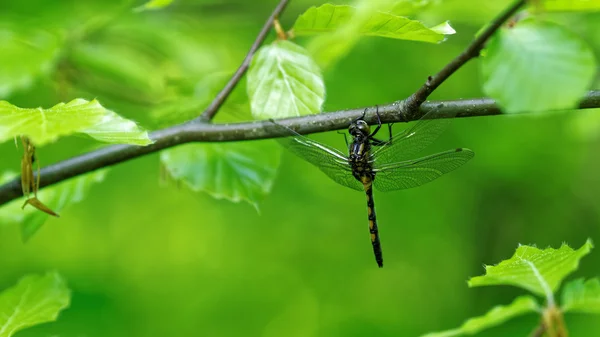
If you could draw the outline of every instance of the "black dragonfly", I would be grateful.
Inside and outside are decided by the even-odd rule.
[[[350,143],[346,140],[349,155],[345,155],[338,150],[301,135],[290,129],[287,130],[295,135],[278,139],[279,143],[298,156],[316,166],[334,181],[344,186],[366,192],[369,227],[373,249],[378,267],[384,266],[372,191],[373,184],[379,191],[385,192],[411,188],[422,185],[460,167],[474,156],[474,152],[466,148],[458,148],[416,159],[409,159],[434,141],[450,123],[450,116],[437,116],[440,105],[424,115],[417,123],[393,136],[389,124],[390,136],[388,140],[380,140],[375,137],[382,125],[378,111],[377,112],[378,126],[371,132],[368,124],[364,119],[366,112],[350,124],[348,130],[353,139]]]

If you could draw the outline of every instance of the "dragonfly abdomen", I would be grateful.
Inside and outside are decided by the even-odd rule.
[[[383,261],[382,252],[376,217],[373,195],[372,190],[372,185],[373,179],[367,176],[363,176],[361,180],[363,184],[366,195],[367,201],[368,218],[369,224],[369,228],[373,250],[375,257],[377,263],[380,268],[383,267]]]

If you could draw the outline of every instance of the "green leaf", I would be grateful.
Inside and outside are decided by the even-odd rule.
[[[360,39],[360,29],[370,18],[375,13],[380,9],[390,7],[394,1],[390,0],[357,0],[355,3],[357,10],[349,21],[331,33],[319,35],[311,41],[307,48],[319,66],[324,69],[328,67],[332,67],[336,62],[349,52]],[[315,15],[319,12],[316,8],[312,11],[317,11]]]
[[[45,31],[33,29],[22,30],[11,27],[3,26],[0,22],[0,45],[2,49],[0,53],[0,98],[6,98],[12,93],[17,90],[25,89],[31,86],[37,78],[50,73],[54,68],[61,48],[63,44],[63,38],[55,34]]]
[[[509,259],[503,261],[495,266],[486,266],[486,275],[470,278],[469,283],[469,287],[496,285],[511,285],[523,288],[532,292],[538,295],[545,296],[549,301],[553,298],[553,294],[558,288],[563,279],[572,272],[578,268],[579,260],[584,256],[588,254],[593,247],[591,240],[588,240],[580,249],[574,250],[564,243],[559,249],[547,248],[543,250],[534,247],[522,245],[518,247],[514,255]]]
[[[600,314],[600,281],[597,277],[586,281],[579,279],[572,281],[565,285],[562,295],[562,308],[563,312],[576,312],[583,313]]]
[[[513,318],[541,310],[535,299],[530,296],[520,296],[514,300],[511,304],[504,306],[496,306],[482,316],[472,318],[464,322],[459,328],[440,332],[431,333],[421,336],[424,337],[446,337],[475,334],[481,331],[501,324]]]
[[[498,102],[507,113],[528,112],[535,112],[574,108],[586,92],[592,81],[596,72],[596,65],[593,53],[582,39],[557,24],[529,19],[520,22],[512,28],[501,29],[489,42],[481,62],[484,81],[484,91]]]
[[[84,133],[100,141],[111,143],[146,145],[152,143],[146,131],[144,131],[133,122],[119,116],[115,113],[102,107],[97,100],[89,101],[81,99],[76,99],[68,103],[60,103],[49,109],[39,108],[35,109],[19,108],[5,101],[0,101],[0,143],[21,135],[27,135],[37,147],[53,141],[62,136],[77,133]]]
[[[537,1],[532,1],[531,4],[536,10],[541,11],[596,11],[600,10],[600,0],[539,0]]]
[[[114,112],[109,110],[105,110],[104,114],[99,122],[93,126],[85,129],[80,132],[85,134],[101,142],[117,144],[129,144],[142,146],[151,144],[154,142],[148,137],[148,132],[132,121],[124,118]]]
[[[137,11],[150,10],[161,9],[170,5],[174,0],[152,0],[150,1],[149,1],[143,5],[134,9]]]
[[[435,30],[428,28],[418,21],[386,12],[374,12],[366,19],[362,21],[357,33],[366,36],[375,36],[407,40],[435,43],[441,42],[445,38],[444,34],[454,34],[455,32],[446,22],[445,29],[439,29]],[[334,31],[352,21],[357,11],[355,7],[341,5],[326,4],[319,7],[311,7],[296,20],[292,30],[295,36],[318,34]]]
[[[357,33],[367,36],[377,36],[400,39],[421,41],[428,42],[438,42],[444,39],[443,34],[431,30],[418,21],[390,13],[384,12],[374,11],[361,23]],[[294,35],[311,35],[335,31],[341,27],[351,22],[357,13],[357,8],[345,5],[338,5],[326,4],[319,7],[311,7],[296,20],[292,30]],[[446,29],[447,34],[453,34],[455,31]]]
[[[319,113],[325,96],[325,86],[318,66],[303,48],[289,41],[281,40],[262,47],[254,57],[250,66],[247,79],[247,89],[250,99],[252,115],[257,119],[294,117],[309,114]]]
[[[57,185],[43,189],[38,192],[38,199],[53,210],[60,214],[61,211],[71,204],[80,202],[89,191],[92,185],[102,182],[108,170],[105,169],[87,174],[83,176],[65,181]],[[13,201],[6,205],[0,207],[0,223],[5,225],[8,224],[19,224],[21,229],[21,235],[24,242],[28,241],[41,227],[48,220],[49,215],[31,207],[20,208],[23,204],[23,200],[18,199]],[[0,183],[6,182],[18,176],[16,173],[6,172],[0,178]]]
[[[39,324],[55,321],[61,311],[69,306],[71,297],[70,292],[66,285],[64,280],[56,273],[48,273],[44,276],[38,275],[28,275],[24,277],[14,286],[0,293],[0,333],[0,337],[9,337],[18,331]]]
[[[191,189],[195,191],[203,191],[218,199],[223,198],[235,202],[246,201],[256,207],[259,201],[270,192],[280,160],[280,148],[273,141],[255,141],[220,144],[187,144],[161,152],[161,161],[171,176],[176,179],[181,180]]]

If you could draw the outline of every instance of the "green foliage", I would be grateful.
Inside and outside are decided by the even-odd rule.
[[[579,260],[590,252],[593,247],[592,243],[589,239],[580,249],[574,250],[564,243],[559,249],[550,248],[542,249],[524,245],[518,247],[514,255],[509,259],[503,261],[495,266],[486,266],[486,275],[471,278],[469,281],[469,287],[496,285],[511,285],[523,288],[532,292],[550,299],[558,288],[564,278],[578,268]]]
[[[409,16],[413,15],[418,12],[423,11],[427,7],[432,4],[432,0],[398,0],[393,3],[390,9],[390,13],[402,16]]]
[[[43,276],[39,275],[28,275],[22,278],[15,286],[5,290],[0,295],[0,333],[0,337],[9,337],[18,331],[38,324],[55,321],[61,311],[69,306],[70,300],[70,292],[61,276],[54,272]]]
[[[437,27],[436,29],[428,28],[418,21],[386,12],[375,12],[360,24],[357,30],[358,35],[371,36],[375,36],[398,39],[435,43],[443,41],[445,37],[444,34],[454,34],[455,32],[447,22]],[[357,9],[350,6],[326,4],[319,7],[311,7],[297,19],[293,27],[292,31],[294,35],[311,35],[335,31],[353,21],[356,15]]]
[[[19,108],[5,101],[0,101],[0,143],[21,135],[26,135],[38,146],[51,142],[62,136],[78,133],[84,133],[97,140],[110,143],[116,143],[146,145],[151,143],[147,133],[138,127],[136,123],[119,116],[115,113],[102,107],[97,100],[89,101],[81,99],[76,99],[68,103],[60,103],[49,109],[38,108],[34,109]]]
[[[531,3],[536,10],[545,11],[596,11],[600,10],[600,0],[539,0],[537,1],[532,1]]]
[[[50,73],[54,68],[64,39],[61,35],[51,31],[42,30],[31,27],[25,27],[13,26],[0,23],[0,46],[2,46],[2,51],[0,54],[0,99],[5,98],[17,90],[27,89],[41,76]]]
[[[172,125],[185,122],[195,118],[199,116],[201,112],[205,110],[214,98],[230,79],[232,74],[228,72],[209,73],[195,85],[193,94],[188,97],[182,97],[178,95],[156,107],[152,112],[152,117],[159,125],[163,126]],[[226,110],[231,108],[234,97],[230,97],[225,105],[220,109]],[[224,112],[221,110],[219,116]],[[248,100],[245,96],[243,100]]]
[[[73,81],[82,87],[94,92],[105,92],[119,98],[146,103],[154,103],[164,94],[166,82],[164,71],[156,68],[156,62],[154,55],[150,55],[134,45],[129,45],[125,43],[116,43],[112,41],[96,41],[92,42],[82,42],[73,47],[69,55],[69,64],[77,74]]]
[[[515,27],[504,28],[497,32],[487,45],[481,65],[484,81],[484,91],[498,102],[507,113],[528,112],[535,112],[574,108],[590,86],[596,70],[596,65],[593,53],[582,39],[557,24],[530,19],[516,23]]]
[[[258,119],[291,117],[309,114],[319,113],[325,97],[325,86],[319,68],[312,59],[305,49],[289,41],[279,40],[262,47],[253,58],[247,76],[247,89],[250,99],[252,115]]]
[[[246,201],[258,209],[258,204],[271,189],[280,162],[280,149],[273,141],[262,141],[258,142],[241,142],[221,144],[188,144],[161,152],[161,161],[171,176],[176,179],[181,180],[190,188],[195,191],[203,191],[218,199],[224,198],[234,202]]]
[[[511,304],[504,306],[500,305],[493,308],[484,315],[482,316],[472,318],[466,321],[459,328],[441,332],[431,333],[421,336],[424,337],[448,337],[464,335],[472,335],[489,328],[502,324],[510,319],[530,313],[538,312],[541,308],[535,299],[530,296],[520,296],[514,300]]]
[[[355,2],[355,7],[360,9],[355,14],[348,22],[331,33],[319,35],[312,39],[307,46],[307,49],[313,57],[317,64],[323,69],[331,67],[342,58],[347,55],[360,39],[360,29],[370,18],[374,14],[379,10],[392,5],[393,1],[389,0],[381,0],[377,1],[371,0],[359,0]]]
[[[447,139],[484,146],[471,174],[465,171],[427,188],[376,196],[389,264],[385,270],[373,270],[365,235],[364,198],[335,185],[300,162],[283,164],[277,176],[281,183],[261,206],[261,217],[250,208],[190,196],[170,187],[157,191],[154,155],[119,166],[108,188],[94,188],[93,202],[77,204],[77,209],[65,209],[61,218],[26,246],[14,240],[16,216],[21,218],[23,238],[30,237],[39,226],[28,217],[32,209],[19,210],[23,200],[16,202],[10,221],[0,216],[0,253],[4,277],[50,265],[67,270],[77,288],[77,303],[58,325],[45,325],[16,336],[137,336],[178,334],[191,336],[201,331],[220,336],[257,335],[411,335],[428,328],[429,323],[450,324],[449,310],[464,310],[483,304],[453,289],[472,271],[473,262],[520,241],[556,242],[587,238],[597,219],[598,164],[593,143],[576,143],[562,131],[572,115],[547,115],[532,122],[529,118],[462,118]],[[21,107],[50,106],[80,97],[99,100],[104,107],[142,123],[178,124],[198,116],[236,69],[276,1],[251,2],[222,0],[179,1],[171,10],[151,13],[132,13],[130,2],[116,10],[111,2],[92,0],[80,2],[0,0],[0,22],[11,22],[10,34],[1,35],[0,84],[12,105]],[[478,27],[501,11],[506,2],[354,0],[354,17],[331,32],[296,40],[327,73],[327,111],[390,102],[406,97],[464,48]],[[193,189],[208,191],[213,195],[257,205],[271,189],[279,157],[277,147],[253,142],[231,144],[182,146],[164,153],[163,164]],[[429,25],[450,19],[461,26],[461,33],[444,46],[364,38],[363,28],[374,18],[382,16],[410,16]],[[432,100],[482,96],[475,67],[465,66],[435,92]],[[521,299],[468,322],[452,333],[472,333],[531,310],[530,298]],[[219,112],[215,123],[232,119],[230,114],[249,114],[248,94],[242,81]],[[43,165],[80,153],[80,139],[73,138],[44,148]],[[295,0],[281,18],[284,24],[293,22],[293,10],[314,5],[315,1]],[[594,44],[593,18],[571,17],[590,32],[582,37]],[[4,144],[0,164],[15,166],[13,144]],[[593,337],[600,327],[595,321],[574,325]],[[40,199],[54,206],[53,187],[39,191]],[[342,148],[341,135],[314,135]],[[591,302],[574,295],[572,307]],[[62,34],[53,32],[56,24],[66,28]],[[581,33],[581,27],[567,26],[569,30]],[[518,329],[528,322],[510,322]],[[240,318],[235,325],[229,324],[233,315]],[[313,78],[299,71],[298,79]],[[500,303],[511,303],[499,293]],[[597,262],[585,265],[591,272]],[[498,330],[498,335],[517,335]]]
[[[53,210],[59,213],[69,205],[82,201],[90,189],[92,185],[102,182],[107,172],[107,168],[81,176],[44,189],[37,193],[42,201]],[[28,241],[41,227],[47,220],[49,215],[39,211],[31,207],[22,208],[22,200],[15,200],[10,203],[0,208],[0,221],[2,225],[19,224],[23,241]],[[16,177],[16,173],[5,172],[0,178],[0,183],[6,182]]]
[[[562,293],[561,309],[565,312],[572,312],[596,314],[600,314],[600,281],[597,277],[586,281],[583,279],[574,280],[566,284]]]
[[[558,310],[555,303],[554,295],[563,279],[578,268],[580,259],[589,253],[593,246],[589,238],[584,245],[576,251],[564,244],[558,249],[548,248],[543,250],[530,246],[519,246],[513,256],[495,266],[486,266],[486,275],[470,278],[469,287],[489,285],[511,285],[523,288],[532,292],[537,295],[545,296],[547,300],[546,307],[542,308],[532,296],[520,296],[507,306],[496,306],[483,316],[468,319],[460,328],[425,335],[424,337],[446,337],[475,334],[481,331],[501,324],[511,319],[528,313],[537,312],[541,313],[544,321],[546,331],[567,331],[561,313],[572,311],[591,313],[600,313],[600,282],[597,278],[584,283],[582,279],[568,283],[563,290],[562,311]]]
[[[161,9],[170,5],[174,0],[150,0],[143,5],[139,7],[136,9],[137,11]]]

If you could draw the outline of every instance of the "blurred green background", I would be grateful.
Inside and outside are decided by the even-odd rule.
[[[510,256],[519,243],[558,247],[563,241],[579,248],[588,237],[600,243],[600,163],[599,111],[458,119],[428,152],[464,146],[473,149],[477,156],[464,167],[421,188],[375,195],[386,267],[377,269],[369,241],[364,195],[335,184],[314,167],[285,152],[271,193],[260,204],[260,213],[248,204],[218,200],[174,183],[161,184],[158,153],[113,167],[101,185],[94,186],[86,200],[63,211],[60,219],[50,219],[28,243],[22,243],[17,226],[0,225],[0,290],[10,286],[25,273],[58,270],[73,289],[72,306],[61,314],[58,321],[20,332],[15,336],[410,336],[455,327],[468,317],[486,312],[492,305],[508,303],[523,291],[507,287],[467,289],[466,279],[484,273],[483,264],[494,264]],[[19,79],[13,90],[0,90],[1,98],[22,107],[46,107],[78,97],[98,99],[103,105],[152,129],[170,119],[174,122],[199,114],[206,77],[236,69],[276,1],[180,0],[160,11],[132,12],[141,3],[93,0],[80,1],[4,0],[0,4],[0,50],[5,49],[2,79]],[[386,103],[405,98],[463,49],[479,29],[511,2],[477,2],[460,0],[436,2],[415,16],[432,25],[449,19],[458,33],[439,45],[364,37],[349,54],[323,73],[328,91],[324,111]],[[483,97],[477,59],[466,65],[432,95],[431,100]],[[564,23],[581,35],[600,56],[599,14],[561,14],[547,17]],[[93,146],[92,141],[70,137],[37,151],[43,166],[68,158]],[[28,69],[29,59],[11,59],[7,41],[18,36],[37,48],[31,58],[49,56],[47,65],[39,69]],[[538,322],[538,316],[529,316],[479,335],[484,336],[526,336]],[[566,316],[572,336],[600,336],[600,321],[590,316]],[[11,142],[0,145],[0,169],[19,170],[20,153]],[[321,1],[293,0],[280,21],[289,28],[298,14]],[[593,251],[573,277],[592,277],[600,274],[600,253]],[[342,137],[335,133],[314,135],[316,139],[343,147]],[[233,95],[244,96],[243,86]]]

